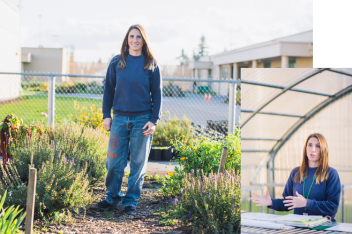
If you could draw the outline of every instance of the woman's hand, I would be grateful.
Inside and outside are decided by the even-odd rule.
[[[257,203],[256,206],[271,206],[272,204],[272,200],[268,191],[266,191],[266,195],[264,196],[265,195],[260,195],[253,192],[253,195],[256,197],[251,197],[250,200],[255,203]]]
[[[103,122],[103,126],[106,131],[110,131],[111,128],[112,120],[111,118],[105,118]]]
[[[296,191],[296,193],[297,197],[292,196],[288,196],[284,198],[287,199],[282,202],[284,203],[288,203],[284,205],[286,206],[289,206],[288,209],[289,210],[296,208],[299,208],[306,207],[307,203],[307,199],[306,199]]]
[[[156,125],[153,123],[149,121],[150,122],[147,122],[143,128],[144,129],[148,128],[147,129],[147,130],[143,132],[143,134],[146,138],[147,137],[152,134],[153,134],[153,133],[155,130]]]

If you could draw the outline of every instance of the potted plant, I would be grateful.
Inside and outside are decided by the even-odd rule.
[[[163,147],[159,146],[152,146],[151,150],[150,151],[149,159],[152,161],[161,161],[162,159],[162,155]]]
[[[173,154],[174,148],[170,146],[171,147],[163,147],[162,156],[163,161],[169,161],[173,158]]]

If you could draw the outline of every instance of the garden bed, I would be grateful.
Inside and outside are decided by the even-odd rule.
[[[93,193],[97,197],[96,201],[86,207],[86,213],[84,217],[84,209],[80,209],[79,215],[72,212],[72,220],[69,222],[64,222],[51,224],[41,219],[35,220],[34,225],[36,233],[156,233],[172,233],[176,234],[187,233],[186,230],[182,230],[179,225],[171,226],[167,226],[163,223],[159,223],[163,218],[160,213],[162,211],[167,211],[170,205],[170,199],[163,197],[155,189],[143,189],[136,212],[138,213],[134,216],[123,215],[123,206],[120,204],[119,208],[108,211],[100,211],[95,204],[105,198],[106,189],[103,183],[93,187]],[[148,180],[144,182],[143,187],[149,187],[150,185],[157,184],[152,180]],[[127,189],[127,179],[125,176],[123,184],[122,191],[124,194]]]

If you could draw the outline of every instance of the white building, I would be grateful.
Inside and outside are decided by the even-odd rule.
[[[38,47],[40,48],[34,47],[22,47],[22,53],[21,58],[22,65],[21,70],[24,72],[52,73],[63,74],[70,74],[70,55],[69,51],[65,48],[48,48]],[[65,77],[57,77],[56,80],[57,82],[65,81]]]
[[[0,0],[0,72],[21,72],[21,58],[20,35],[20,12],[4,0]],[[0,101],[15,99],[19,96],[20,84],[20,75],[0,75]]]
[[[206,78],[210,77],[213,79],[226,78],[224,79],[240,78],[240,68],[309,68],[313,67],[313,30],[308,31],[260,43],[245,47],[208,56],[202,57],[197,61],[191,61],[189,64],[189,68],[193,70],[193,77],[198,78]],[[212,87],[213,91],[217,92],[222,95],[227,95],[227,84],[214,84]]]

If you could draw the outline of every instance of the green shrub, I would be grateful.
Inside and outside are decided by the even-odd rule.
[[[89,93],[94,94],[103,94],[103,90],[104,91],[102,87],[100,86],[93,86],[89,91]]]
[[[58,93],[76,93],[77,91],[77,86],[76,86],[71,82],[66,82],[59,84],[55,84],[55,92]]]
[[[177,138],[172,141],[176,151],[178,151],[180,158],[176,160],[183,169],[184,172],[189,173],[191,169],[198,170],[203,170],[207,175],[211,171],[218,171],[220,161],[223,147],[226,146],[228,147],[227,163],[226,161],[225,169],[233,168],[240,172],[241,168],[241,150],[240,131],[238,128],[234,134],[229,134],[229,136],[225,138],[220,141],[212,141],[207,138],[202,138],[186,140],[185,138]]]
[[[17,233],[20,227],[20,225],[25,217],[26,213],[20,214],[22,210],[17,210],[19,209],[18,205],[15,209],[14,206],[13,206],[3,209],[3,206],[6,198],[7,192],[8,191],[5,191],[2,197],[2,199],[0,203],[0,232],[6,234],[12,234]],[[17,220],[15,218],[18,216]]]
[[[104,179],[107,173],[106,166],[106,155],[108,147],[109,140],[108,136],[97,129],[94,129],[90,127],[86,127],[73,123],[63,123],[65,124],[58,125],[53,129],[49,128],[48,133],[52,142],[55,142],[56,146],[56,152],[60,150],[69,158],[76,158],[79,160],[85,160],[88,164],[88,172],[91,172],[91,175],[94,182],[100,179]]]
[[[38,172],[37,193],[38,199],[36,205],[37,210],[42,211],[52,212],[67,207],[75,207],[73,208],[83,207],[87,205],[93,200],[92,195],[93,191],[89,192],[89,183],[87,171],[87,164],[86,162],[68,158],[59,152],[58,156],[50,156],[48,161],[42,163],[41,167]]]
[[[0,172],[2,176],[1,175],[0,184],[0,194],[4,194],[6,191],[11,195],[6,197],[4,205],[9,206],[13,205],[15,206],[19,206],[23,208],[26,206],[27,189],[27,185],[21,181],[20,177],[16,169],[16,167],[14,167],[10,164],[8,165],[4,165],[0,164]],[[28,166],[27,164],[27,168],[28,170]]]
[[[39,85],[40,91],[48,92],[48,82],[41,82],[40,87]]]
[[[74,101],[74,108],[78,113],[75,115],[69,115],[70,118],[75,122],[86,127],[91,127],[100,131],[108,136],[109,136],[110,132],[105,130],[103,126],[103,119],[102,108],[100,107],[97,108],[95,104],[81,106],[77,101]]]
[[[75,86],[77,90],[86,91],[88,90],[88,85],[82,82],[77,82],[73,84],[75,85],[73,86]]]
[[[31,158],[33,154],[32,164],[38,169],[41,167],[41,163],[50,159],[51,155],[56,155],[60,152],[64,153],[69,160],[73,159],[87,162],[88,171],[91,175],[90,179],[92,183],[105,177],[106,173],[106,152],[108,145],[108,137],[104,134],[91,128],[82,128],[80,125],[72,123],[69,124],[65,123],[56,126],[55,129],[49,128],[47,129],[47,133],[36,139],[28,137],[23,141],[23,146],[16,148],[15,151],[14,164],[16,167],[22,180],[27,182],[28,178],[28,164],[31,164]]]
[[[176,194],[183,178],[185,173],[189,173],[193,170],[199,170],[206,176],[213,171],[218,171],[222,152],[223,146],[228,146],[228,151],[227,160],[225,166],[225,170],[231,170],[233,169],[240,173],[241,167],[241,141],[240,130],[236,128],[235,134],[230,134],[225,138],[220,141],[212,141],[207,138],[202,138],[186,140],[185,138],[177,138],[172,141],[173,145],[178,153],[179,159],[174,160],[178,162],[180,167],[175,166],[175,172],[170,176],[163,177],[161,181],[164,185],[160,190],[164,196],[171,196]]]
[[[95,87],[101,86],[99,82],[95,81],[93,81],[89,83],[88,86]]]
[[[183,97],[185,96],[183,91],[181,90],[183,89],[178,86],[173,84],[175,82],[171,81],[168,84],[162,88],[162,95],[165,96]]]
[[[185,117],[181,120],[179,120],[175,115],[175,117],[166,121],[160,123],[156,126],[156,130],[153,134],[153,145],[171,146],[170,140],[178,137],[182,137],[187,140],[191,138],[192,136],[191,125],[191,121],[186,117]]]
[[[92,196],[92,192],[89,192],[89,183],[87,171],[87,163],[83,161],[69,159],[59,152],[57,156],[51,155],[48,160],[41,163],[38,171],[35,209],[40,212],[41,215],[44,216],[44,212],[49,213],[59,210],[63,208],[71,207],[75,208],[85,206],[89,204],[93,200]],[[6,190],[12,195],[4,201],[6,205],[18,205],[24,208],[26,204],[27,186],[21,180],[16,168],[10,165],[4,166],[0,165],[1,171],[3,177],[0,183],[0,195]],[[27,165],[27,171],[34,166],[33,164]]]
[[[240,218],[241,214],[240,205],[241,194],[240,183],[240,174],[233,169],[222,173],[210,173],[208,177],[205,176],[201,177],[202,173],[194,173],[194,171],[185,174],[185,176],[182,180],[178,196],[173,201],[173,209],[172,216],[180,220],[195,232],[210,233],[238,233],[240,230]]]
[[[33,88],[37,88],[40,87],[41,83],[42,82],[31,81],[30,83],[29,81],[29,86]]]
[[[28,82],[24,81],[21,81],[21,86],[23,90],[25,90],[29,88],[30,87]]]

